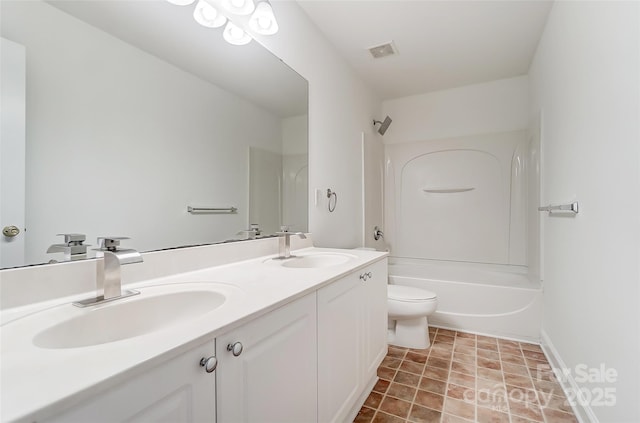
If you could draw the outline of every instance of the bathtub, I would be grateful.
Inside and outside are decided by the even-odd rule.
[[[389,283],[424,288],[437,294],[438,304],[436,312],[427,318],[432,326],[465,331],[532,342],[539,342],[542,313],[542,287],[539,281],[531,281],[526,274],[526,269],[513,266],[488,265],[469,263],[441,262],[428,260],[406,259],[391,257],[389,261]]]

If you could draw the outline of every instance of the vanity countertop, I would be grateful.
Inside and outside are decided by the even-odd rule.
[[[386,257],[387,253],[367,250],[344,250],[311,247],[294,251],[296,255],[325,254],[348,254],[354,257],[346,263],[316,268],[296,268],[284,267],[273,261],[273,255],[251,259],[126,285],[127,289],[169,284],[213,282],[227,287],[232,294],[222,306],[182,325],[171,326],[158,331],[118,341],[83,347],[61,349],[41,348],[33,344],[33,337],[44,328],[40,311],[46,311],[62,321],[71,314],[89,313],[96,308],[79,309],[70,303],[86,298],[87,294],[51,300],[14,310],[3,310],[3,325],[0,329],[1,343],[1,421],[37,420],[74,405],[151,367],[180,354],[195,346],[238,327],[251,320],[318,289],[350,273]],[[127,321],[114,321],[118,325],[127,325]]]

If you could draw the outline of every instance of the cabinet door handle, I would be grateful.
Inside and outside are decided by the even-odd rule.
[[[231,343],[227,345],[227,351],[231,351],[233,355],[237,357],[238,356],[242,353],[243,349],[243,345],[239,342],[236,342],[232,344]]]
[[[212,356],[207,358],[203,357],[200,361],[200,366],[204,367],[206,372],[208,373],[212,373],[217,367],[218,362],[216,356]]]

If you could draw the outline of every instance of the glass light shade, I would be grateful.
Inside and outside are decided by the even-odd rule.
[[[212,6],[204,0],[199,0],[195,8],[194,13],[194,18],[200,25],[211,28],[217,28],[223,26],[227,21],[226,17],[221,14]]]
[[[230,21],[226,24],[223,34],[224,39],[231,44],[236,45],[244,45],[249,43],[252,39],[250,35],[246,33],[243,29],[237,26]]]
[[[272,7],[268,1],[261,1],[257,5],[255,10],[249,21],[249,27],[258,34],[269,35],[275,34],[279,29]]]
[[[223,8],[232,13],[239,15],[249,15],[254,11],[255,7],[253,0],[223,0],[222,3]]]
[[[192,4],[195,0],[166,0],[170,3],[180,6],[184,6]]]

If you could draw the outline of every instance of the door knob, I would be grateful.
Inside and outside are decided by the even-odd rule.
[[[11,225],[12,226],[7,226],[3,228],[2,232],[5,237],[11,238],[16,236],[20,233],[20,229],[18,227]]]

